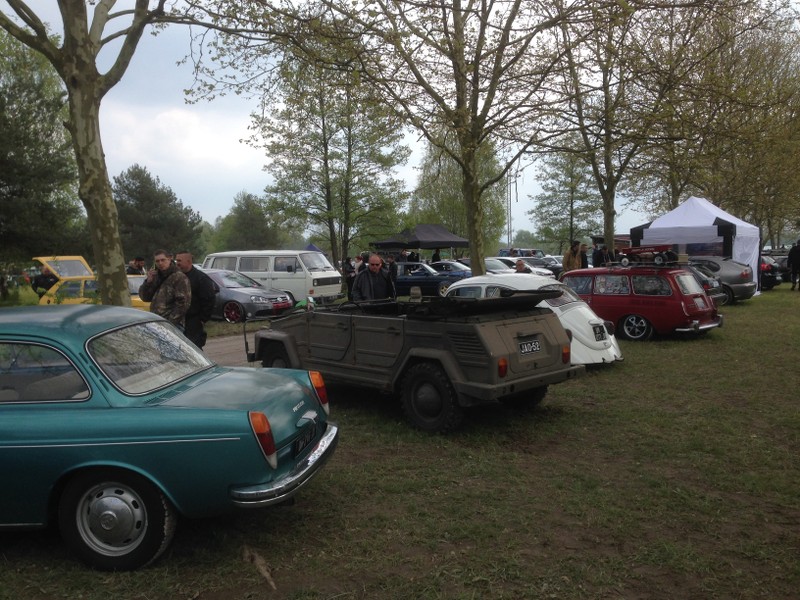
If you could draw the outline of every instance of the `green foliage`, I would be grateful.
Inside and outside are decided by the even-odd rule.
[[[368,242],[395,230],[397,212],[405,198],[404,183],[395,177],[394,169],[406,161],[409,151],[402,143],[403,131],[401,124],[386,107],[378,102],[371,87],[360,83],[358,77],[352,73],[338,72],[287,52],[283,57],[276,83],[277,93],[269,97],[269,108],[253,119],[269,159],[267,169],[276,181],[266,189],[267,209],[271,214],[281,214],[287,225],[309,229],[312,238],[326,241],[323,245],[331,248],[333,262],[349,252],[350,245],[365,247]]]
[[[288,242],[299,235],[298,228],[282,218],[280,214],[271,211],[264,200],[242,190],[234,199],[234,205],[228,215],[221,219],[218,223],[216,232],[213,238],[211,251],[265,249],[274,249],[286,247]]]
[[[543,191],[534,198],[536,206],[527,213],[538,223],[540,244],[546,243],[550,247],[567,248],[570,240],[583,239],[602,230],[602,204],[594,187],[591,169],[578,153],[562,152],[548,155],[540,162],[539,176],[542,182],[541,186]]]
[[[0,29],[0,236],[4,258],[27,259],[34,255],[56,253],[84,253],[87,248],[85,219],[75,189],[77,173],[71,147],[63,126],[66,102],[59,78],[55,71],[41,55],[27,48]]]
[[[135,256],[149,257],[157,248],[175,252],[186,249],[199,257],[205,249],[200,247],[201,234],[203,221],[199,214],[181,202],[170,188],[162,184],[158,177],[152,176],[145,167],[134,165],[114,179],[113,192],[119,215],[119,228],[123,246],[129,259]]]
[[[444,226],[453,233],[468,239],[467,210],[463,192],[463,171],[451,155],[434,145],[428,144],[420,168],[420,174],[408,212],[408,226],[424,223],[436,223]],[[505,178],[481,193],[480,204],[483,217],[481,229],[485,240],[497,240],[502,235],[506,221],[505,197],[506,199]],[[494,150],[494,145],[488,142],[479,147],[475,158],[477,178],[481,181],[489,181],[498,177],[501,167]],[[455,141],[451,141],[447,146],[455,146]],[[442,137],[448,137],[445,131]]]

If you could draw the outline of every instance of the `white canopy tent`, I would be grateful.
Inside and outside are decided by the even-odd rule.
[[[724,211],[704,198],[690,197],[673,210],[651,222],[631,229],[631,242],[633,246],[671,244],[721,244],[723,256],[730,256],[736,261],[750,265],[753,271],[754,282],[758,280],[760,238],[758,228]]]

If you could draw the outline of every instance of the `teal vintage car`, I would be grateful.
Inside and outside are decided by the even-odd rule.
[[[0,529],[31,529],[57,523],[66,544],[87,564],[101,570],[132,570],[148,564],[160,556],[172,539],[178,515],[193,518],[215,515],[241,507],[267,506],[288,500],[314,476],[335,451],[339,428],[328,420],[329,407],[322,375],[310,371],[218,367],[165,320],[140,310],[94,305],[60,305],[0,308]]]

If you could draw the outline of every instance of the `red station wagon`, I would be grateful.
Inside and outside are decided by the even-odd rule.
[[[653,333],[666,334],[677,332],[702,332],[722,325],[723,317],[717,313],[716,307],[691,273],[681,268],[670,266],[637,266],[617,266],[575,270],[564,273],[563,282],[575,291],[594,311],[597,315],[616,324],[618,334],[632,340],[647,340]]]

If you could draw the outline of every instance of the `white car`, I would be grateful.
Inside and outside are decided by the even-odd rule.
[[[532,274],[552,279],[555,279],[555,274],[550,270],[546,268],[534,266],[527,261],[525,261]],[[511,271],[515,271],[515,266],[518,259],[517,257],[492,257],[491,260],[498,260],[508,267]],[[524,260],[526,257],[520,257]]]
[[[559,318],[564,328],[572,332],[571,357],[572,364],[581,364],[586,365],[608,363],[624,360],[614,333],[615,329],[613,324],[598,317],[590,307],[574,292],[566,285],[549,278],[528,274],[514,273],[512,274],[491,274],[466,278],[450,284],[446,296],[454,297],[488,298],[527,290],[554,289],[562,290],[562,296],[542,301],[539,306],[550,308]]]

